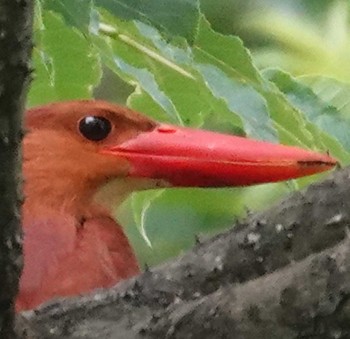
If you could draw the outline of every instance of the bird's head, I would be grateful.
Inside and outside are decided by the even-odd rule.
[[[86,100],[56,103],[28,110],[25,117],[25,126],[28,131],[24,144],[24,169],[27,182],[25,189],[29,202],[31,195],[41,197],[40,208],[58,208],[70,210],[75,213],[84,206],[91,209],[91,202],[97,200],[100,205],[116,204],[124,199],[130,192],[148,188],[175,186],[199,186],[203,187],[240,186],[290,179],[331,169],[337,162],[328,155],[305,150],[237,137],[180,127],[161,124],[129,109],[101,101]]]

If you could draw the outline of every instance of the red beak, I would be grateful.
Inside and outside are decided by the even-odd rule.
[[[175,186],[221,187],[226,186],[241,186],[292,179],[324,171],[330,169],[336,165],[336,160],[327,155],[305,150],[295,147],[291,147],[206,131],[167,125],[160,125],[153,130],[141,133],[136,137],[121,144],[103,149],[103,153],[125,158],[130,162],[129,176],[136,177],[144,177],[156,179],[163,179]]]

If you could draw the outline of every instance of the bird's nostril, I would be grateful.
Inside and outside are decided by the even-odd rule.
[[[175,133],[176,131],[176,129],[175,128],[171,126],[164,125],[157,128],[157,130],[158,132],[163,133]]]

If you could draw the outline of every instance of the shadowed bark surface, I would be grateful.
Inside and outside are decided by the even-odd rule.
[[[185,255],[146,272],[138,277],[124,282],[109,290],[99,291],[89,296],[62,300],[48,304],[35,311],[24,313],[18,326],[24,337],[33,338],[218,338],[350,338],[350,242],[348,229],[350,222],[350,168],[335,173],[322,183],[312,185],[304,191],[294,193],[270,209],[253,215],[230,230],[198,245]]]
[[[20,207],[22,203],[21,190],[20,160],[21,156],[20,146],[23,134],[21,127],[22,114],[24,107],[27,86],[29,82],[30,68],[29,64],[32,46],[31,40],[32,28],[33,5],[31,0],[0,0],[0,282],[0,338],[4,339],[8,338],[12,339],[16,336],[13,331],[13,322],[14,318],[13,301],[17,291],[19,277],[22,265],[21,250]]]

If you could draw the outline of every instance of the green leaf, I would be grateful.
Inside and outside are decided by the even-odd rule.
[[[127,105],[137,111],[147,112],[147,115],[160,122],[166,122],[164,123],[174,122],[169,115],[165,113],[165,112],[157,103],[148,92],[144,91],[140,86],[137,86],[134,92],[128,97],[127,101]],[[163,95],[163,93],[160,94]]]
[[[96,5],[104,8],[119,18],[129,20],[136,20],[152,25],[169,36],[180,36],[186,38],[189,42],[193,42],[196,35],[199,17],[199,4],[198,0],[146,0],[95,0]]]
[[[303,76],[298,78],[298,80],[310,87],[315,94],[322,100],[330,105],[335,107],[346,120],[350,120],[350,84],[335,79],[322,76]]]
[[[93,0],[43,0],[45,10],[49,11],[53,11],[61,15],[64,19],[67,24],[80,29],[86,33],[89,27],[91,19],[93,7]]]
[[[207,61],[212,64],[215,64],[222,67],[224,72],[229,72],[231,76],[243,82],[250,82],[261,85],[262,79],[257,69],[253,64],[251,56],[248,50],[243,45],[242,40],[235,36],[224,35],[216,32],[210,28],[209,24],[202,16],[200,23],[197,38],[193,47],[194,52],[199,62]]]
[[[226,91],[225,98],[225,102],[231,102],[229,106],[232,113],[237,114],[235,110],[240,99],[234,93],[235,88],[234,84],[240,83],[240,87],[249,91],[251,99],[254,89],[255,93],[253,103],[255,102],[255,106],[250,110],[251,101],[247,100],[239,106],[239,115],[242,120],[245,127],[251,126],[251,115],[254,110],[254,118],[259,117],[259,122],[256,118],[255,125],[258,129],[253,131],[253,136],[266,137],[270,140],[276,139],[275,134],[275,128],[278,133],[279,141],[283,143],[296,145],[313,148],[315,145],[313,136],[308,129],[302,114],[293,108],[276,86],[265,80],[254,66],[249,53],[238,38],[230,36],[225,36],[215,32],[211,29],[206,21],[203,18],[200,23],[198,38],[194,45],[193,52],[197,64],[206,65],[211,69],[215,66],[224,74],[222,81],[225,81],[226,85],[231,82],[231,91]],[[207,85],[213,90],[212,94],[217,96],[220,86],[220,82],[208,74],[202,74],[206,80]],[[231,100],[235,101],[234,105],[232,104]],[[218,71],[215,72],[217,77]],[[216,86],[212,87],[215,82]]]
[[[172,120],[182,124],[181,118],[178,113],[174,105],[170,99],[161,91],[156,81],[154,76],[151,72],[146,69],[140,69],[126,63],[122,59],[115,56],[114,58],[114,62],[119,69],[124,73],[134,78],[137,78],[140,87],[147,91],[147,92],[152,98],[156,102],[161,106],[163,110],[167,112],[171,119]]]
[[[231,111],[239,115],[243,121],[244,129],[247,134],[257,139],[261,139],[265,140],[274,141],[278,140],[275,129],[273,127],[269,115],[265,99],[255,90],[245,83],[240,82],[230,77],[219,69],[208,64],[199,64],[198,69],[202,75],[213,95],[224,100]]]
[[[33,61],[34,59],[35,77],[28,96],[28,104],[31,106],[56,101],[74,99],[91,98],[93,89],[100,81],[101,73],[101,68],[98,55],[92,46],[78,30],[68,27],[59,16],[51,12],[45,11],[42,20],[42,30],[36,34],[38,43],[34,50]]]
[[[286,96],[291,104],[304,114],[307,120],[319,128],[319,130],[325,132],[324,137],[319,141],[325,140],[325,136],[327,135],[327,144],[330,146],[329,140],[331,135],[342,146],[349,151],[350,149],[350,133],[349,135],[350,122],[343,119],[336,107],[330,105],[317,96],[310,88],[281,70],[269,69],[264,72],[264,74],[269,80],[274,82],[278,87]],[[333,154],[334,142],[332,148],[327,150]]]
[[[147,226],[147,217],[151,206],[153,202],[163,194],[164,190],[158,190],[149,190],[145,192],[141,192],[133,194],[131,198],[131,201],[134,214],[134,219],[137,227],[141,235],[149,247],[153,247],[152,246],[151,242],[147,235],[146,224]]]

